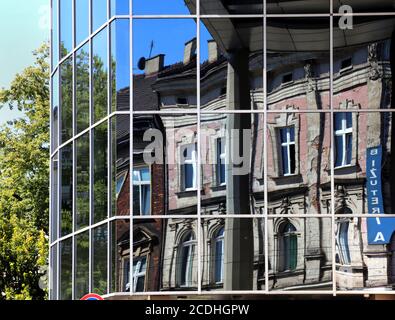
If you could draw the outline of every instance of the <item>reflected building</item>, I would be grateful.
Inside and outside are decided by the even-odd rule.
[[[201,14],[229,15],[201,19],[201,40],[196,40],[196,23],[191,19],[135,20],[131,29],[128,1],[95,2],[91,9],[76,6],[76,12],[94,18],[88,29],[79,14],[68,22],[63,19],[53,27],[53,57],[51,131],[51,277],[50,294],[52,299],[78,299],[91,290],[112,299],[122,299],[138,294],[160,292],[164,295],[181,292],[192,295],[199,290],[220,292],[243,291],[304,291],[317,294],[355,290],[392,291],[395,277],[395,240],[392,236],[395,226],[392,217],[367,217],[368,214],[392,214],[394,175],[392,153],[393,136],[392,119],[394,107],[392,96],[393,40],[394,18],[385,16],[355,17],[353,30],[341,29],[335,17],[269,17],[264,27],[262,18],[232,17],[236,13],[263,15],[262,1],[200,1]],[[138,61],[139,45],[130,43],[130,29],[135,31],[137,40],[141,29],[155,27],[157,23],[174,32],[174,52],[160,52]],[[303,1],[267,3],[267,13],[328,13],[330,1]],[[68,0],[58,0],[52,6],[54,18],[71,15]],[[185,2],[179,13],[196,12],[194,0]],[[181,36],[175,29],[184,22],[186,32]],[[381,12],[394,10],[380,1]],[[138,14],[153,13],[137,5]],[[331,42],[330,19],[334,19],[333,38]],[[354,7],[366,13],[367,4]],[[73,20],[76,34],[71,36]],[[133,67],[130,60],[131,48],[133,53]]]

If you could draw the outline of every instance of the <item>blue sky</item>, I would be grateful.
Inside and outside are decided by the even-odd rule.
[[[0,87],[8,87],[16,73],[20,72],[34,61],[32,51],[37,48],[45,41],[49,39],[49,0],[0,0],[0,41],[1,45],[0,54]],[[10,111],[5,107],[0,110],[0,124],[19,115],[17,111]]]

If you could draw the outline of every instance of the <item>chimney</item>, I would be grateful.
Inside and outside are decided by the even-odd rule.
[[[211,39],[212,40],[208,40],[208,59],[209,63],[213,63],[213,62],[217,61],[220,55],[217,44],[215,40]]]
[[[184,65],[188,64],[196,55],[196,38],[194,38],[185,43],[184,54],[184,59],[183,61]]]
[[[145,75],[149,75],[152,74],[157,73],[163,69],[164,65],[164,54],[160,54],[148,59],[146,59],[145,64]]]

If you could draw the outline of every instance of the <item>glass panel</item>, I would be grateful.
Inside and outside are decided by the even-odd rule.
[[[217,240],[215,243],[216,247],[215,248],[215,280],[217,283],[223,281],[223,272],[224,264],[223,266],[224,258],[224,253],[223,251],[224,241],[222,238],[221,240]]]
[[[338,13],[348,12],[348,9],[346,12],[346,6],[350,6],[352,8],[352,12],[360,13],[365,12],[394,12],[395,8],[395,4],[391,1],[383,0],[378,0],[373,3],[369,1],[351,0],[333,0],[333,8],[334,12],[340,12]]]
[[[112,111],[124,111],[130,109],[130,77],[131,73],[130,66],[130,23],[128,19],[118,19],[111,23],[111,75],[112,97]]]
[[[108,0],[96,0],[92,1],[92,32],[96,31],[96,30],[104,24],[107,20],[107,18]]]
[[[111,118],[112,128],[112,144],[111,148],[112,152],[112,186],[111,184],[112,192],[112,206],[111,215],[122,215],[122,216],[130,214],[130,181],[129,177],[130,157],[130,115],[118,115]]]
[[[134,187],[133,185],[133,214],[135,215],[139,215],[141,214],[140,203],[140,187],[135,185]]]
[[[151,189],[150,185],[145,185],[141,187],[142,193],[141,197],[142,207],[142,214],[145,215],[149,215],[151,211],[151,194],[150,189]]]
[[[93,93],[93,122],[96,122],[103,118],[107,115],[108,105],[108,94],[107,90],[108,84],[108,66],[107,33],[107,29],[104,29],[93,38],[93,46],[92,69]]]
[[[61,125],[60,123],[61,133],[61,143],[65,142],[72,138],[73,130],[72,116],[73,100],[73,61],[72,57],[71,57],[64,61],[60,67],[60,74],[61,96],[61,113],[60,117]]]
[[[336,168],[334,177],[335,187],[335,198],[337,206],[335,213],[342,213],[342,209],[349,208],[352,213],[385,213],[390,214],[394,213],[394,162],[392,154],[393,135],[394,127],[392,122],[393,114],[390,112],[352,112],[352,135],[348,134],[346,138],[347,148],[346,160],[349,161],[348,166],[341,168]],[[374,98],[366,92],[366,96],[355,97],[354,103],[365,102],[365,100]],[[383,91],[379,98],[382,100],[385,93]]]
[[[76,81],[76,118],[77,116],[76,125],[76,133],[78,134],[89,126],[89,100],[90,96],[89,94],[90,90],[89,71],[89,44],[87,44],[77,51],[76,56],[76,75],[75,73]]]
[[[270,290],[275,291],[289,290],[291,288],[294,290],[332,290],[332,221],[330,217],[324,218],[303,218],[295,217],[291,218],[279,216],[276,218],[269,218],[267,228],[268,232],[269,286]],[[281,206],[281,202],[277,201],[270,201],[268,206],[272,207]],[[295,208],[295,214],[299,214],[303,213]],[[295,200],[297,195],[291,200]]]
[[[203,14],[228,15],[237,14],[263,14],[263,0],[234,1],[220,1],[204,0],[200,0],[200,13]]]
[[[286,146],[282,146],[281,148],[282,154],[282,165],[283,173],[284,175],[292,173],[288,170],[290,169],[288,163],[289,156],[288,152],[288,148]]]
[[[328,18],[267,18],[267,47],[268,51],[267,60],[268,69],[267,80],[267,100],[269,109],[283,110],[290,109],[308,109],[312,110],[329,109],[330,96],[329,89],[330,55],[330,34],[329,30],[330,22]]]
[[[138,15],[170,15],[183,14],[181,15],[196,14],[196,8],[195,1],[191,0],[173,0],[169,1],[155,0],[133,0],[133,14]]]
[[[107,207],[108,187],[108,183],[107,179],[108,175],[107,171],[108,167],[107,156],[107,122],[105,122],[100,125],[94,128],[93,134],[94,138],[94,180],[93,192],[94,196],[93,207],[93,223],[99,222],[107,218]]]
[[[58,0],[52,0],[52,67],[55,68],[59,60],[59,37],[58,32],[59,34],[58,23],[59,19],[58,18]]]
[[[76,35],[76,46],[77,46],[84,40],[89,36],[89,1],[91,0],[75,0],[75,7]]]
[[[200,79],[200,91],[201,107],[204,111],[227,109],[240,109],[244,110],[255,109],[263,109],[263,99],[262,95],[263,81],[263,18],[206,18],[201,20],[200,53],[200,62],[201,66]],[[250,91],[250,96],[244,93]],[[237,73],[237,78],[232,75]],[[240,92],[233,89],[238,88]],[[232,76],[229,80],[228,75]],[[231,89],[226,88],[230,85]],[[244,84],[239,87],[238,84]]]
[[[72,238],[68,238],[70,239],[65,240],[60,243],[60,268],[59,273],[60,271],[59,298],[61,300],[72,300]]]
[[[111,224],[111,279],[110,292],[130,292],[129,270],[130,272],[130,221],[126,219],[124,220],[118,220],[110,222]]]
[[[57,264],[58,258],[57,251],[58,253],[57,247],[58,249],[57,244],[50,248],[51,252],[50,273],[50,285],[51,283],[49,294],[49,298],[52,300],[57,300],[57,289],[58,275]]]
[[[98,227],[93,230],[93,241],[92,245],[93,249],[92,258],[92,282],[93,292],[102,295],[107,293],[107,247],[108,235],[107,224],[101,225],[103,226]]]
[[[347,218],[339,216],[336,222],[336,238],[340,240],[344,249],[348,246],[348,253],[345,249],[342,253],[339,242],[336,246],[336,286],[338,290],[350,292],[350,290],[365,290],[369,292],[377,290],[393,293],[393,284],[395,280],[395,236],[391,236],[395,223],[394,218],[359,218],[355,217]],[[348,223],[348,233],[345,232]],[[343,260],[345,256],[349,261]]]
[[[76,159],[77,163],[76,172],[77,176],[76,179],[76,229],[78,230],[85,227],[89,225],[89,201],[90,197],[89,195],[90,191],[89,182],[90,173],[89,146],[89,134],[86,134],[76,140]]]
[[[133,106],[135,111],[162,110],[174,110],[196,108],[197,99],[196,80],[196,22],[192,19],[133,19],[133,61],[134,81]],[[172,36],[172,41],[168,41],[168,35]]]
[[[58,120],[59,114],[59,102],[60,104],[59,97],[59,72],[57,71],[52,78],[52,107],[51,111],[52,129],[51,142],[52,140],[52,147],[51,151],[53,152],[58,146],[59,136],[59,129],[58,131],[59,125],[59,118]]]
[[[60,224],[61,236],[65,236],[72,232],[72,227],[73,219],[72,215],[73,209],[73,200],[72,196],[73,182],[73,165],[72,148],[72,144],[68,144],[68,145],[61,149],[60,153],[61,165],[60,163],[61,171],[61,211]]]
[[[305,1],[268,1],[267,4],[267,10],[266,8],[268,14],[306,14],[321,13],[325,13],[330,14],[330,0],[307,0]],[[262,2],[259,0],[253,0],[253,2]]]
[[[343,120],[345,116],[345,113],[335,113],[334,129],[335,131],[340,130],[342,130],[343,126]]]
[[[58,231],[59,233],[58,226],[58,196],[59,188],[58,190],[59,184],[59,169],[58,165],[59,161],[58,158],[58,154],[56,154],[52,160],[51,163],[52,163],[51,178],[51,212],[51,242],[56,241],[58,237]]]
[[[62,58],[72,51],[73,47],[72,28],[72,0],[60,0],[60,54],[61,54],[60,58]]]
[[[129,0],[109,0],[111,1],[110,6],[111,4],[111,17],[117,15],[129,15]]]
[[[75,295],[74,297],[77,301],[85,295],[89,293],[89,232],[85,232],[75,236],[76,245],[75,258],[76,263],[75,266]]]

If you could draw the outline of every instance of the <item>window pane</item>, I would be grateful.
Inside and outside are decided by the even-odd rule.
[[[340,130],[343,128],[342,123],[344,117],[344,113],[336,113],[335,116],[334,127],[335,131]]]
[[[141,187],[142,193],[142,200],[141,198],[142,204],[142,214],[145,215],[149,215],[150,213],[150,203],[151,198],[150,185],[145,185]]]
[[[65,240],[60,243],[60,271],[59,269],[60,275],[60,289],[59,300],[72,300],[72,239],[70,238]]]
[[[352,126],[352,114],[353,113],[350,112],[346,113],[346,122],[347,128],[351,128]]]
[[[108,197],[107,188],[108,185],[107,180],[108,175],[107,172],[107,123],[105,122],[94,129],[94,196],[94,223],[104,220],[107,216],[107,195]]]
[[[147,182],[151,182],[150,173],[149,168],[144,168],[140,170],[141,178],[142,181]]]
[[[294,145],[290,145],[290,173],[293,174],[295,173],[295,168],[296,164],[295,157],[296,159],[295,150],[295,145],[293,144]]]
[[[336,167],[344,165],[343,162],[343,136],[335,136],[335,165]]]
[[[49,299],[54,300],[58,299],[57,298],[57,279],[58,275],[57,264],[58,259],[57,250],[57,245],[51,247],[51,253],[50,272],[50,284]]]
[[[95,0],[93,1],[92,2],[92,29],[93,33],[95,31],[107,21],[107,11],[108,1],[106,0]]]
[[[118,15],[129,15],[129,0],[111,0],[111,16]]]
[[[75,4],[76,8],[75,10],[76,14],[75,21],[76,19],[76,46],[88,37],[89,33],[89,0],[75,0]]]
[[[93,106],[94,112],[93,119],[94,123],[103,118],[107,115],[107,110],[108,94],[107,90],[108,72],[108,63],[107,40],[107,29],[104,29],[98,34],[94,37],[93,42],[92,72],[93,72],[92,78],[93,84]]]
[[[77,51],[76,56],[76,75],[75,73],[76,81],[76,117],[77,115],[76,128],[77,134],[86,129],[89,125],[89,87],[90,83],[89,78],[89,44],[87,44]]]
[[[295,141],[295,129],[293,125],[292,127],[290,127],[288,128],[290,135],[290,141],[293,142]]]
[[[85,232],[80,234],[75,237],[76,245],[75,257],[76,261],[75,270],[75,299],[80,299],[85,295],[89,293],[89,232]]]
[[[130,66],[130,25],[129,20],[122,19],[118,19],[111,23],[111,75],[112,97],[112,111],[129,110],[130,108],[130,73],[131,75]]]
[[[346,145],[347,159],[346,158],[347,163],[345,164],[351,164],[352,156],[352,134],[348,134],[346,135],[346,139],[347,147]]]
[[[58,0],[52,0],[52,64],[53,68],[55,67],[59,60],[59,46],[58,25]]]
[[[93,229],[93,241],[92,270],[93,274],[92,277],[92,281],[93,292],[102,295],[107,293],[107,239],[108,237],[107,224]]]
[[[54,75],[52,79],[52,110],[51,114],[52,126],[52,134],[51,138],[52,144],[52,153],[58,146],[58,138],[59,140],[58,133],[59,135],[58,127],[59,101],[59,72],[57,71]]]
[[[86,134],[76,140],[76,157],[77,165],[76,172],[77,170],[76,187],[76,230],[80,229],[89,225],[89,191],[90,193],[89,180],[90,175],[89,173],[90,169],[89,158],[89,134]]]
[[[289,253],[290,257],[289,262],[289,269],[292,270],[296,269],[297,265],[297,236],[295,235],[291,235],[289,238]]]
[[[282,162],[283,174],[289,174],[288,159],[288,150],[287,146],[283,146],[285,147],[281,147],[282,157]]]
[[[282,128],[284,129],[280,129],[281,144],[282,143],[288,142],[287,141],[287,128]]]
[[[133,189],[133,214],[136,215],[140,215],[140,187],[138,186],[134,186]]]
[[[185,189],[195,188],[194,181],[194,172],[193,165],[191,164],[185,164],[184,167],[184,172],[185,176],[184,179]]]
[[[60,0],[60,26],[61,58],[62,58],[72,51],[73,46],[72,41],[72,0]]]
[[[58,178],[59,180],[58,172],[59,168],[58,167],[59,160],[58,159],[58,154],[56,154],[52,160],[52,164],[51,189],[52,187],[51,194],[51,242],[57,240],[58,236],[58,189],[59,183]]]
[[[195,1],[187,0],[173,0],[169,1],[157,0],[133,0],[133,14],[140,15],[162,15],[166,14],[171,15],[184,14],[182,15],[196,14],[196,8]]]
[[[216,241],[215,256],[215,281],[218,282],[222,282],[223,266],[223,253],[224,255],[223,248],[223,239],[221,240]]]
[[[73,171],[72,149],[72,145],[68,144],[66,147],[62,148],[60,152],[61,164],[61,220],[60,222],[61,236],[64,236],[72,232],[72,215],[73,201],[72,197],[73,177],[72,171]]]
[[[73,97],[73,61],[72,56],[62,63],[60,68],[61,94],[61,142],[63,143],[67,141],[72,138],[73,129],[72,120],[72,111],[73,103],[72,105]]]

